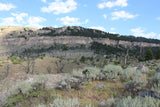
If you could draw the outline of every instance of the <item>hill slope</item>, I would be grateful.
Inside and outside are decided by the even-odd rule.
[[[130,48],[130,52],[131,56],[136,56],[141,54],[143,55],[148,47],[152,47],[153,51],[160,47],[160,40],[152,39],[148,39],[140,37],[128,36],[121,36],[118,34],[113,34],[93,29],[89,29],[81,27],[77,27],[73,26],[71,27],[64,27],[58,28],[46,27],[41,29],[37,29],[21,27],[8,27],[0,28],[0,34],[1,41],[0,54],[5,54],[7,53],[12,54],[16,53],[21,54],[31,53],[36,55],[39,54],[47,54],[54,53],[55,56],[60,55],[64,56],[62,55],[64,51],[71,56],[76,52],[80,52],[84,53],[86,52],[99,54],[112,55],[116,55],[121,56],[125,54],[126,54],[127,47],[128,48]],[[83,56],[83,53],[82,55],[79,56]]]

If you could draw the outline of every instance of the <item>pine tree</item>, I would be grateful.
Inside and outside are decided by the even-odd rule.
[[[149,48],[146,53],[145,58],[145,60],[152,60],[154,58],[152,50]]]
[[[157,52],[157,59],[160,59],[160,47]]]

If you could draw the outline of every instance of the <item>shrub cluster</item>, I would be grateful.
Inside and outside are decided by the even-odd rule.
[[[160,91],[160,73],[159,73],[155,76],[151,77],[151,79],[150,83],[151,87],[155,90]]]
[[[100,79],[103,80],[110,80],[113,81],[111,80],[115,81],[120,80],[121,74],[122,76],[122,71],[123,71],[122,67],[117,65],[105,65],[107,66],[103,66],[105,67],[103,68],[101,73],[100,74]]]
[[[41,76],[39,77],[33,81],[29,82],[27,80],[22,82],[20,82],[14,86],[11,92],[10,91],[10,96],[14,96],[20,94],[24,94],[25,95],[31,92],[31,91],[43,89],[45,88],[45,84],[47,80],[44,76]]]
[[[158,72],[160,72],[160,64],[158,64],[156,70]]]
[[[81,78],[88,80],[99,80],[99,76],[100,72],[101,72],[99,68],[95,67],[85,67],[85,68],[77,70],[73,70],[72,76],[74,77]]]
[[[62,98],[58,98],[54,100],[52,104],[51,102],[49,105],[49,107],[82,107],[82,105],[78,100],[77,98],[70,99],[66,100],[63,100]],[[48,107],[48,106],[43,104],[39,104],[38,107]],[[92,107],[90,103],[89,105],[86,105],[85,107]],[[84,106],[83,106],[83,107],[84,107]]]
[[[60,81],[56,87],[56,89],[64,90],[68,90],[72,88],[73,89],[80,90],[82,87],[83,80],[76,78],[73,77]]]
[[[122,98],[118,103],[117,101],[116,107],[160,107],[160,100],[156,99],[152,97],[144,97],[146,98],[141,97],[137,97],[133,98],[129,96],[125,98]]]
[[[106,65],[102,70],[96,67],[86,67],[83,69],[77,70],[73,70],[73,77],[83,78],[87,80],[112,80],[114,81],[119,80],[123,72],[122,73],[123,69],[120,67],[122,66],[114,65]]]
[[[127,67],[129,68],[124,69],[121,77],[121,80],[125,81],[132,80],[135,76],[142,77],[144,74],[141,73],[141,71],[133,69],[132,67]]]
[[[134,95],[138,94],[138,92],[142,90],[142,88],[146,86],[147,82],[146,77],[145,76],[141,77],[135,76],[133,79],[127,82],[126,82],[123,84],[124,92],[129,92],[132,96],[136,96]]]

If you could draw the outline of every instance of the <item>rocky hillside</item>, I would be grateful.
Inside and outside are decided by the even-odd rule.
[[[137,51],[138,48],[138,54],[142,53],[140,51],[141,48],[147,49],[146,48],[150,47],[154,49],[160,47],[160,40],[152,39],[148,39],[140,37],[128,36],[121,36],[118,34],[112,34],[97,30],[92,29],[88,29],[80,27],[64,27],[58,28],[46,27],[41,29],[37,29],[21,27],[4,27],[0,28],[0,44],[1,42],[0,49],[0,54],[2,55],[8,53],[24,53],[28,52],[45,53],[52,50],[59,50],[63,51],[74,50],[82,50],[80,51],[86,50],[90,50],[90,52],[95,52],[95,48],[91,48],[93,43],[99,43],[105,46],[110,48],[108,49],[114,48],[120,50],[119,56],[120,54],[125,52],[127,48],[131,48],[129,49],[132,50]],[[104,52],[103,54],[116,54],[116,50],[114,50],[115,52],[109,53]]]

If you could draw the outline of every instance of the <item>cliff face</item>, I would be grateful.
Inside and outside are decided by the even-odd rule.
[[[87,37],[75,36],[61,36],[49,37],[43,36],[39,37],[38,36],[34,37],[30,37],[27,39],[21,37],[17,38],[19,37],[13,38],[4,38],[2,41],[2,45],[7,46],[13,46],[30,45],[50,45],[55,43],[62,44],[82,44],[86,45],[91,43],[94,42],[98,42],[103,44],[112,45],[122,45],[126,47],[134,46],[151,47],[160,47],[160,44],[149,43],[143,42],[132,42],[124,41],[120,40],[120,41],[113,40],[106,38],[98,38],[100,39],[96,38]]]
[[[57,28],[59,29],[51,28],[47,28],[38,30],[32,29],[21,28],[21,30],[13,30],[7,33],[4,33],[2,30],[0,33],[7,36],[0,36],[0,42],[1,44],[0,49],[0,53],[6,52],[10,50],[11,51],[16,51],[16,50],[28,47],[33,47],[37,45],[52,45],[56,43],[59,44],[66,44],[75,45],[79,44],[86,45],[93,43],[91,42],[96,42],[113,46],[122,45],[127,48],[128,47],[136,46],[143,47],[160,47],[160,41],[159,44],[157,42],[155,43],[139,42],[135,41],[132,42],[123,40],[115,40],[105,37],[107,38],[95,37],[89,37],[85,35],[81,36],[75,35],[73,37],[71,33],[73,32],[73,33],[81,31],[80,33],[84,31],[85,32],[86,32],[84,28],[78,27],[75,29],[74,27],[70,27],[69,29],[66,27],[62,27],[64,28]],[[99,33],[96,32],[96,30],[93,30],[93,36],[95,32],[96,33],[99,35],[103,35],[106,33],[98,31]],[[4,49],[4,46],[6,48]],[[55,35],[57,34],[58,36]],[[6,27],[5,29],[7,29]],[[86,34],[88,34],[87,32]],[[66,33],[63,33],[64,32]],[[63,35],[60,35],[61,34]]]

